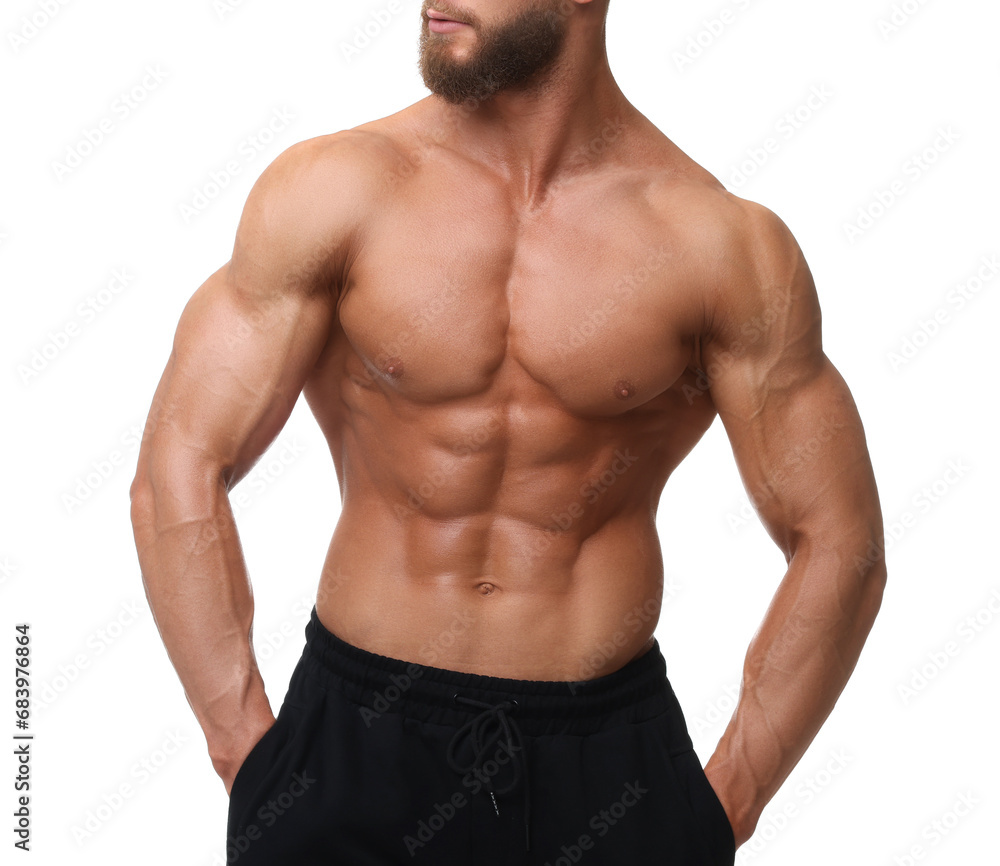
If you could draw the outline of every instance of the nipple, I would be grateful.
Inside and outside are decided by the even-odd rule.
[[[615,384],[614,388],[615,396],[621,400],[627,400],[634,396],[637,389],[629,381],[622,379]]]
[[[388,359],[385,363],[384,370],[389,377],[395,379],[399,379],[403,374],[403,363],[401,359],[395,356]]]

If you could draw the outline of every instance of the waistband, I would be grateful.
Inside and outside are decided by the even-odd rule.
[[[668,729],[676,745],[690,748],[690,741],[677,700],[666,676],[666,664],[657,642],[648,651],[611,674],[577,682],[520,680],[460,672],[383,656],[355,647],[333,634],[321,623],[314,607],[305,630],[306,640],[303,656],[309,670],[326,688],[334,688],[351,701],[366,709],[371,720],[389,712],[436,724],[463,725],[476,711],[470,701],[492,705],[513,701],[521,730],[527,735],[564,734],[587,734],[625,724],[636,724],[668,714]]]

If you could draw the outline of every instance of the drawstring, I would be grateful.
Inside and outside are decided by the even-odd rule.
[[[483,768],[489,761],[498,762],[491,750],[499,743],[496,753],[504,751],[512,758],[512,777],[508,784],[502,787],[494,787],[492,775],[485,775],[485,782],[498,817],[500,813],[495,794],[505,794],[513,790],[523,777],[525,843],[526,850],[530,850],[530,787],[528,777],[528,766],[520,730],[514,720],[508,714],[519,705],[514,699],[491,704],[454,694],[454,702],[481,709],[481,713],[457,730],[447,748],[447,758],[449,765],[454,771],[464,774],[474,772],[481,781],[484,775]],[[455,755],[464,737],[471,743],[472,759],[470,764],[460,764]],[[520,753],[520,761],[515,757],[514,752]]]

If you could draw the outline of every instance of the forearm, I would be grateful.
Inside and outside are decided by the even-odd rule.
[[[841,556],[804,547],[791,560],[789,569],[748,651],[744,667],[742,686],[737,709],[705,770],[728,812],[740,845],[750,837],[763,810],[801,758],[833,708],[854,669],[881,602],[885,571],[882,560],[859,572],[852,556]]]
[[[179,468],[175,463],[170,472],[159,474],[142,466],[133,489],[132,519],[145,589],[159,632],[194,712],[205,733],[213,763],[224,779],[245,754],[247,742],[253,742],[273,718],[252,650],[253,597],[225,485],[202,467]]]

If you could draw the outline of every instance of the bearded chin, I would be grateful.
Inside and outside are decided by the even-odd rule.
[[[479,45],[473,54],[461,63],[451,58],[449,39],[425,30],[420,38],[420,70],[427,89],[454,104],[460,104],[471,100],[484,101],[504,91],[528,85],[543,72],[552,66],[560,54],[566,31],[566,21],[548,7],[527,10],[512,21],[480,32]]]

